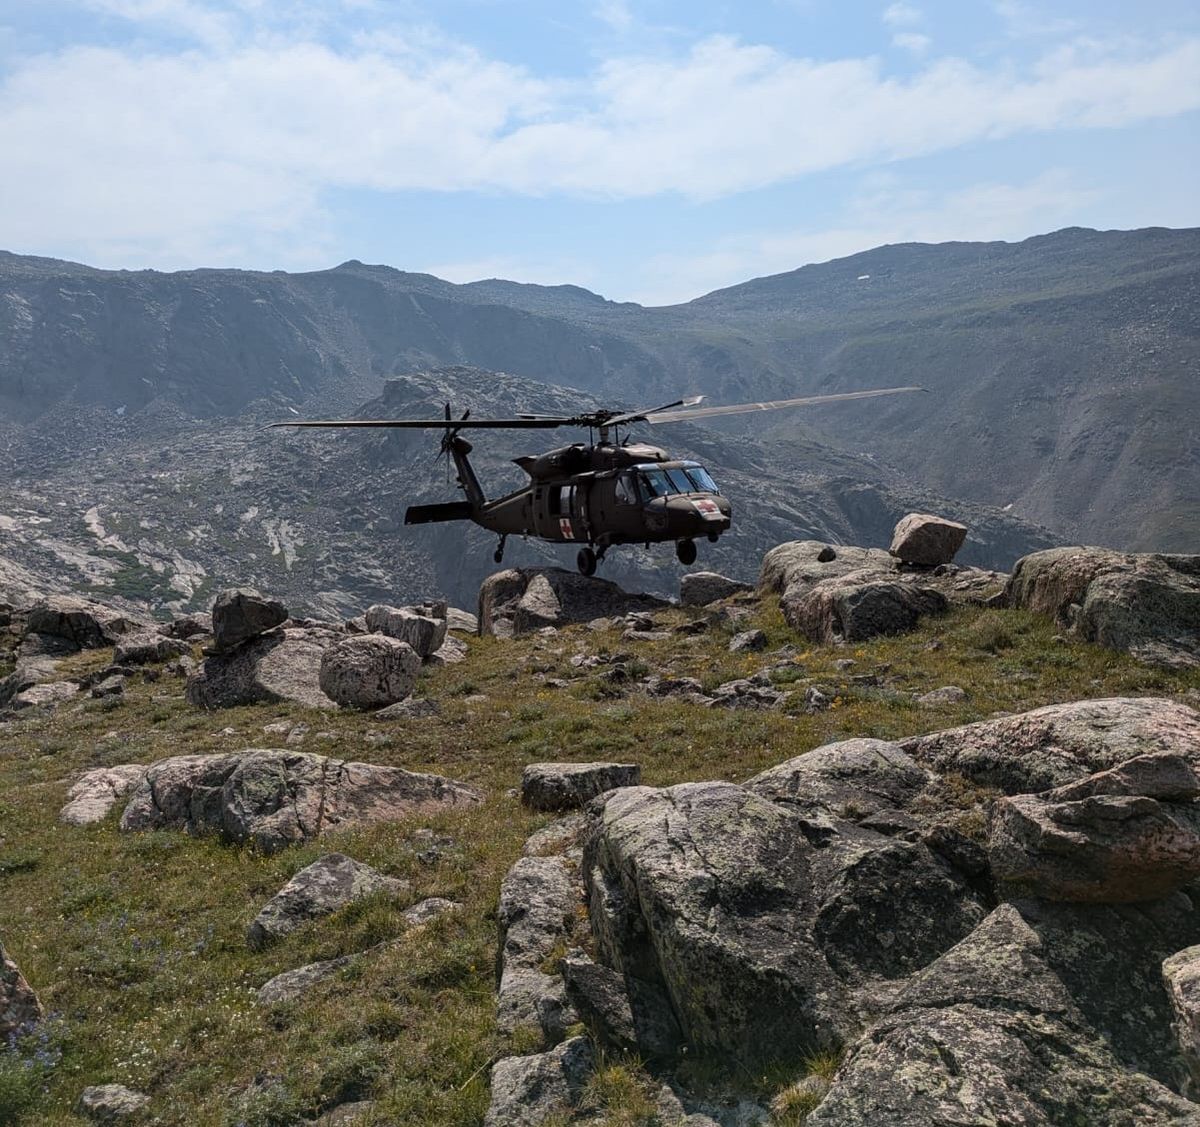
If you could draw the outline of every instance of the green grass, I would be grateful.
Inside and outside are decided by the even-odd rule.
[[[782,712],[732,712],[649,698],[603,680],[604,667],[581,674],[568,661],[579,650],[631,653],[644,667],[713,683],[754,673],[771,661],[762,655],[729,654],[720,633],[693,643],[624,643],[618,634],[572,629],[552,638],[471,639],[469,661],[425,675],[417,691],[442,702],[441,716],[415,722],[381,722],[368,715],[265,705],[205,714],[186,705],[179,679],[133,680],[120,704],[84,701],[0,726],[0,924],[5,945],[55,1014],[53,1052],[33,1071],[0,1058],[0,1122],[64,1126],[84,1085],[116,1081],[150,1093],[152,1114],[164,1125],[290,1124],[348,1098],[376,1098],[381,1121],[429,1125],[479,1125],[485,1109],[490,1061],[527,1045],[499,1036],[494,1026],[495,912],[500,882],[528,834],[549,819],[525,811],[511,794],[526,762],[615,758],[637,761],[651,786],[713,777],[737,781],[831,740],[860,735],[891,739],[1063,700],[1122,694],[1178,694],[1200,686],[1200,676],[1155,672],[1122,655],[1087,646],[1052,644],[1053,625],[1021,612],[956,611],[910,635],[853,648],[805,647],[772,607],[754,617],[774,648],[790,642],[801,650],[778,685],[796,694]],[[480,808],[342,833],[274,856],[172,832],[121,835],[115,817],[85,830],[58,825],[57,814],[72,779],[87,767],[283,743],[262,726],[285,716],[312,726],[303,750],[445,774],[482,786],[488,798]],[[300,867],[333,848],[412,883],[411,901],[435,894],[461,900],[466,910],[410,931],[399,916],[406,903],[374,898],[310,925],[261,952],[250,951],[243,932],[261,905]],[[588,1093],[614,1124],[651,1122],[654,1087],[636,1061],[608,1060]],[[296,1003],[264,1010],[253,1000],[256,987],[285,969],[374,946],[380,946]],[[906,693],[959,684],[968,699],[939,709],[916,709],[855,687],[852,676],[873,673]],[[832,688],[836,706],[813,717],[798,713],[808,683]],[[965,820],[979,819],[982,793],[964,785],[955,794]],[[796,1061],[789,1074],[761,1078],[765,1099],[807,1070]],[[415,832],[425,826],[453,841],[433,854]],[[74,672],[100,667],[109,655],[95,652],[71,660]],[[570,687],[547,689],[531,671],[534,666]],[[833,662],[847,656],[856,664],[840,672]]]

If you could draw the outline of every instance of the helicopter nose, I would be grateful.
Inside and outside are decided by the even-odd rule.
[[[711,494],[695,494],[671,498],[667,507],[669,531],[674,538],[697,538],[720,533],[730,528],[730,504],[725,498]]]

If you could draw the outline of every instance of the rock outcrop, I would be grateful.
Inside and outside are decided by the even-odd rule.
[[[1127,652],[1144,661],[1170,667],[1200,667],[1200,555],[1126,554],[1099,548],[1065,547],[1035,553],[1018,560],[1005,593],[1010,604],[1053,616],[1058,625],[1080,639]]]
[[[1173,1028],[1184,1066],[1179,1077],[1180,1087],[1184,1094],[1193,1099],[1200,1093],[1200,944],[1175,953],[1163,961],[1162,974],[1174,1017]]]
[[[949,606],[946,597],[935,588],[906,577],[882,575],[872,570],[866,569],[847,573],[837,578],[822,581],[799,596],[792,587],[781,604],[787,622],[813,642],[824,643],[836,641],[857,642],[881,635],[904,633],[914,628],[922,617],[943,612]]]
[[[590,1041],[582,1036],[571,1039],[544,1053],[528,1056],[508,1057],[496,1062],[491,1071],[491,1102],[484,1120],[484,1127],[537,1127],[557,1115],[569,1115],[579,1103],[595,1065],[595,1057]]]
[[[901,519],[895,527],[889,550],[890,554],[906,564],[927,567],[949,564],[965,541],[968,529],[963,524],[930,514],[910,513]]]
[[[448,623],[446,608],[443,603],[441,617],[431,613],[423,613],[423,608],[408,607],[396,608],[383,605],[374,605],[365,612],[366,626],[372,632],[382,634],[407,644],[423,659],[427,659],[441,648],[446,638]]]
[[[0,1041],[29,1030],[41,1020],[44,1011],[39,999],[13,960],[9,957],[0,940]]]
[[[444,777],[290,751],[251,749],[237,753],[172,757],[151,765],[125,808],[120,825],[126,831],[172,828],[195,834],[216,833],[236,842],[251,841],[267,853],[314,838],[331,829],[404,819],[420,812],[479,803],[479,791]]]
[[[337,706],[320,688],[320,670],[325,651],[342,639],[341,635],[324,628],[293,628],[274,631],[254,637],[229,651],[210,655],[188,680],[185,691],[189,703],[201,708],[214,709],[264,702],[288,701],[314,708],[329,709]]]
[[[648,595],[628,593],[612,582],[555,568],[525,568],[502,571],[489,576],[481,586],[479,594],[479,627],[481,633],[505,637],[529,633],[548,626],[555,627],[665,607],[665,601]]]
[[[1158,979],[1158,967],[1171,936],[1195,934],[1198,921],[1195,907],[1170,901],[1157,913],[1129,913],[1106,906],[1072,906],[1020,901],[1001,905],[970,936],[911,978],[881,1019],[852,1044],[827,1096],[805,1122],[808,1127],[854,1127],[871,1122],[901,1127],[944,1127],[972,1123],[1086,1123],[1091,1127],[1122,1127],[1130,1123],[1193,1124],[1200,1109],[1168,1088],[1178,1060],[1170,1036],[1170,1012]]]
[[[47,635],[65,640],[76,649],[104,648],[115,644],[120,638],[144,625],[120,611],[75,596],[55,595],[40,600],[29,611],[26,618],[26,634]]]
[[[231,588],[218,593],[211,614],[215,649],[227,651],[284,623],[288,617],[288,610],[281,601],[263,595],[251,588]]]
[[[121,798],[125,797],[143,781],[147,772],[146,765],[128,764],[111,767],[95,768],[84,773],[68,790],[68,801],[59,813],[60,820],[67,824],[78,826],[89,825],[103,820]]]
[[[637,785],[640,781],[641,768],[637,765],[608,762],[586,763],[536,763],[527,765],[522,771],[521,794],[523,802],[535,810],[556,811],[582,807],[598,795],[618,787]]]
[[[1178,753],[1163,752],[1134,758],[1114,768],[1042,794],[1002,798],[993,806],[988,848],[989,858],[995,877],[1045,899],[1110,903],[1142,902],[1160,899],[1200,878],[1200,785],[1194,765]]]
[[[502,883],[499,906],[500,946],[497,1021],[499,1029],[510,1032],[519,1028],[538,1030],[545,1044],[554,1044],[562,1038],[575,1017],[566,1000],[562,977],[546,970],[545,963],[572,934],[577,921],[580,896],[577,880],[561,857],[520,857]]]
[[[374,869],[340,853],[331,853],[320,858],[299,872],[263,907],[247,929],[247,942],[253,947],[260,947],[279,939],[311,920],[334,912],[357,899],[375,894],[402,896],[409,891],[409,882],[385,876]]]
[[[744,592],[752,591],[751,585],[713,572],[699,571],[684,574],[680,581],[680,604],[685,607],[703,607]]]
[[[845,1043],[859,1025],[854,991],[870,976],[893,978],[923,966],[967,934],[986,915],[986,907],[964,878],[922,844],[894,839],[820,811],[809,813],[728,783],[698,783],[658,790],[641,787],[614,791],[599,803],[585,855],[584,873],[598,960],[618,973],[649,983],[666,993],[684,1038],[696,1051],[721,1055],[751,1068],[783,1055],[801,1056]]]
[[[76,1106],[76,1114],[93,1122],[110,1124],[135,1116],[151,1102],[148,1096],[119,1084],[106,1084],[86,1087],[82,1092]]]
[[[1060,704],[899,741],[902,748],[922,764],[940,772],[957,772],[980,786],[994,787],[1009,795],[1034,793],[1052,789],[1116,766],[1139,755],[1167,752],[1182,753],[1200,767],[1200,712],[1183,704],[1163,698],[1109,698]]]
[[[385,634],[369,634],[342,639],[323,653],[319,673],[320,690],[338,704],[348,708],[377,709],[396,703],[410,695],[421,667],[421,656],[406,642]]]

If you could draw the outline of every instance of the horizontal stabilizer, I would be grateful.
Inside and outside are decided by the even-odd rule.
[[[410,506],[405,513],[405,524],[410,525],[472,519],[472,505],[466,501],[461,501],[427,505]]]

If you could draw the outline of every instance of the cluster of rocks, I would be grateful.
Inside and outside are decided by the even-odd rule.
[[[659,1113],[663,1124],[766,1123],[768,1112],[736,1094],[739,1080],[776,1062],[841,1051],[843,1061],[831,1081],[810,1077],[809,1125],[1085,1122],[1099,1126],[1195,1121],[1200,1109],[1186,1098],[1200,1079],[1200,910],[1188,890],[1200,874],[1200,712],[1164,699],[1113,699],[1065,704],[894,743],[854,738],[813,750],[738,785],[722,782],[611,788],[614,765],[539,765],[526,776],[527,801],[549,792],[591,801],[558,832],[540,831],[516,864],[502,892],[500,1007],[537,1031],[543,1050],[495,1064],[488,1124],[539,1122],[578,1111],[590,1070],[603,1051],[636,1052],[664,1084]],[[672,1080],[679,1061],[710,1058],[728,1074],[732,1097],[724,1106],[700,1106]],[[505,978],[527,975],[520,1007]],[[574,921],[582,902],[589,918],[584,936]],[[569,1037],[573,1020],[584,1023],[588,1036]],[[545,956],[568,949],[552,966]]]
[[[371,606],[364,615],[342,624],[290,619],[284,605],[247,589],[232,589],[219,594],[213,608],[214,644],[203,664],[187,682],[187,700],[202,708],[220,708],[264,701],[292,701],[309,707],[379,709],[409,698],[422,665],[462,661],[466,651],[460,639],[448,637],[450,610],[443,601],[408,607]],[[472,627],[472,616],[455,610],[455,625],[460,629]]]
[[[54,595],[43,598],[22,612],[7,606],[3,616],[5,630],[17,639],[14,670],[0,680],[0,711],[14,712],[67,701],[86,693],[98,698],[121,695],[129,678],[140,672],[152,678],[158,673],[145,667],[174,660],[190,662],[191,638],[206,631],[206,616],[186,615],[166,624],[152,624],[117,609],[71,595]],[[113,648],[112,665],[80,677],[64,677],[60,668],[63,660],[83,651]]]

